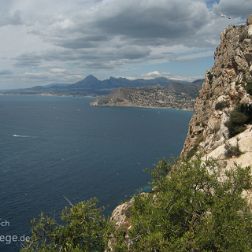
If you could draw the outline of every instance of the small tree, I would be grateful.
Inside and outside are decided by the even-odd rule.
[[[60,251],[64,252],[95,251],[104,251],[106,240],[105,234],[108,227],[108,221],[101,215],[101,210],[96,207],[97,202],[96,199],[92,199],[85,202],[81,202],[71,207],[66,207],[61,214],[61,223],[58,223],[53,219],[43,214],[39,218],[32,221],[32,234],[30,240],[21,251],[24,252],[36,252],[34,251],[43,252],[56,252]]]
[[[249,104],[240,104],[230,113],[230,117],[228,121],[226,123],[227,128],[228,126],[229,132],[229,137],[232,137],[242,132],[246,129],[246,124],[251,123],[252,121],[252,106]]]
[[[252,80],[250,80],[252,79],[248,80],[245,86],[245,90],[246,90],[248,94],[252,95]]]

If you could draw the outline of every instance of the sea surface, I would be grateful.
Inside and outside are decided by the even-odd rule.
[[[108,215],[117,204],[121,203],[139,190],[147,190],[150,177],[143,169],[153,167],[156,162],[163,158],[176,157],[180,152],[187,132],[189,120],[193,116],[191,112],[172,109],[116,108],[89,107],[90,98],[31,96],[0,96],[0,236],[0,251],[19,251],[20,242],[5,242],[9,239],[6,235],[17,235],[21,240],[30,233],[30,220],[39,215],[41,211],[57,217],[61,209],[68,204],[67,199],[74,203],[94,197],[98,198],[101,206],[105,206],[105,211]]]

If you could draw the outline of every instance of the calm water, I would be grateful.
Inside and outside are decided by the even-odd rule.
[[[105,206],[108,213],[118,204],[141,188],[148,184],[149,176],[142,171],[147,167],[151,167],[161,158],[178,155],[182,147],[192,113],[190,112],[166,109],[112,108],[95,108],[89,107],[90,98],[54,97],[24,96],[0,96],[0,214],[1,222],[7,220],[10,224],[6,227],[0,223],[0,235],[29,235],[29,221],[43,211],[54,216],[67,204],[64,195],[74,203],[94,197],[99,198],[101,205]],[[19,244],[4,245],[0,241],[0,251],[18,251]]]

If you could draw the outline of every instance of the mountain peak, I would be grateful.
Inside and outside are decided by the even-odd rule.
[[[86,78],[72,85],[73,87],[78,88],[88,88],[88,89],[96,87],[100,85],[101,81],[99,81],[96,77],[92,75],[88,75]]]
[[[86,76],[85,80],[98,80],[94,75],[90,74],[91,75]]]

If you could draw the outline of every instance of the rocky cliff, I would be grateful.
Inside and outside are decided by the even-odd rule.
[[[190,123],[187,137],[185,141],[181,156],[190,158],[199,152],[205,159],[213,158],[221,163],[223,170],[223,175],[225,170],[233,168],[236,164],[243,167],[252,166],[252,31],[252,16],[247,19],[247,25],[235,27],[236,26],[228,27],[221,35],[221,42],[215,53],[215,63],[211,70],[207,72],[205,81],[195,104],[195,112]],[[252,192],[248,190],[245,193],[252,210]]]
[[[221,42],[215,53],[215,63],[211,70],[207,72],[203,86],[197,99],[195,105],[195,112],[189,126],[188,134],[183,148],[182,155],[191,157],[197,152],[202,152],[207,155],[210,155],[217,158],[228,159],[234,157],[227,154],[228,149],[241,148],[239,155],[233,161],[241,161],[242,165],[252,164],[252,155],[248,153],[252,147],[252,134],[250,125],[252,121],[252,37],[249,32],[250,26],[252,23],[251,17],[246,25],[235,27],[228,27],[221,35]],[[246,143],[242,143],[244,138],[246,138]],[[220,153],[214,155],[212,153]]]

